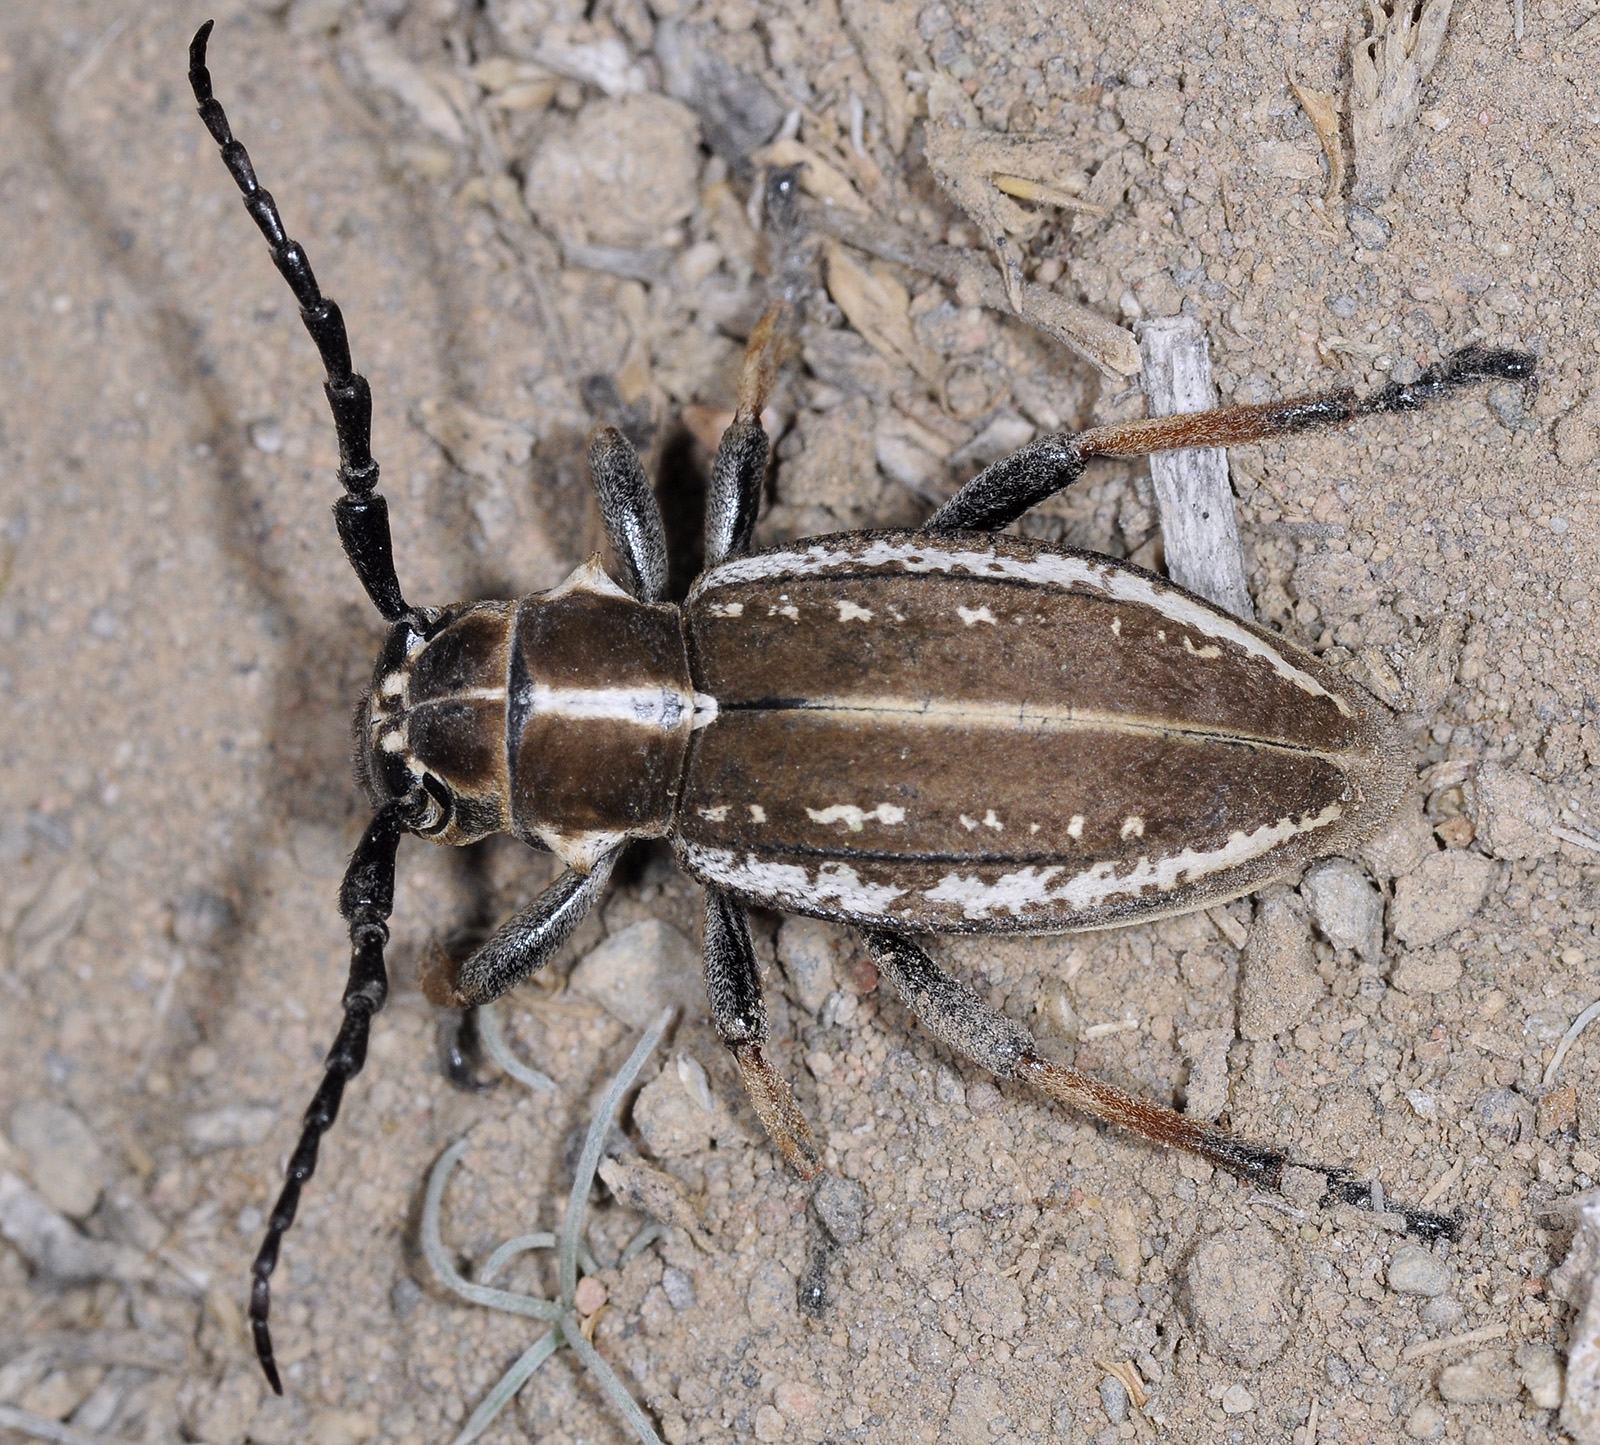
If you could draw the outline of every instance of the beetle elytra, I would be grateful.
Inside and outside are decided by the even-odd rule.
[[[398,584],[370,437],[371,392],[352,364],[344,324],[231,131],[204,64],[209,22],[191,42],[190,79],[201,113],[321,352],[341,454],[337,528],[350,563],[391,629],[358,718],[362,777],[376,809],[340,888],[353,951],[343,1019],[255,1264],[250,1315],[262,1368],[281,1391],[268,1329],[271,1273],[347,1083],[363,1066],[371,1022],[388,995],[384,954],[402,834],[461,844],[502,831],[557,853],[567,870],[462,964],[429,981],[431,996],[462,1007],[491,1001],[545,965],[595,904],[629,839],[664,836],[705,890],[705,972],[711,1015],[776,1146],[804,1177],[818,1172],[818,1149],[788,1086],[763,1053],[768,1023],[746,909],[756,904],[855,924],[877,965],[919,1020],[948,1045],[1001,1077],[1025,1079],[1067,1104],[1271,1187],[1290,1161],[1040,1057],[1029,1034],[940,969],[916,938],[929,932],[1059,932],[1135,922],[1216,904],[1371,833],[1404,791],[1395,720],[1384,707],[1316,658],[1140,569],[1102,556],[995,534],[1078,476],[1087,458],[1246,442],[1418,407],[1481,379],[1530,377],[1530,355],[1472,347],[1361,400],[1347,392],[1046,436],[984,470],[916,531],[844,534],[750,552],[769,444],[759,421],[774,379],[781,304],[751,334],[736,414],[715,459],[706,514],[706,568],[681,606],[667,601],[665,529],[633,446],[610,427],[591,438],[592,475],[620,581],[593,559],[545,594],[437,608],[408,604]],[[1363,1202],[1369,1187],[1325,1168],[1331,1197]],[[1411,1212],[1420,1233],[1449,1233],[1451,1220]]]

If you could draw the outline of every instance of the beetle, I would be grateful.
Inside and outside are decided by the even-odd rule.
[[[681,605],[667,601],[665,528],[639,458],[620,431],[602,426],[590,440],[591,475],[620,578],[591,558],[555,589],[521,598],[433,607],[408,604],[399,587],[370,435],[371,391],[353,367],[345,325],[232,132],[205,65],[210,22],[191,41],[189,79],[203,119],[318,347],[340,450],[336,527],[349,563],[390,629],[356,718],[358,775],[376,810],[348,865],[338,900],[353,946],[342,1020],[254,1265],[250,1317],[261,1368],[281,1394],[269,1329],[270,1275],[388,990],[384,953],[401,835],[460,845],[503,832],[558,855],[566,871],[466,959],[427,980],[430,998],[462,1008],[490,1002],[544,966],[598,901],[621,850],[634,838],[665,838],[705,891],[705,982],[713,1021],[773,1142],[802,1178],[821,1169],[810,1127],[764,1051],[768,1023],[746,910],[754,904],[854,924],[879,970],[933,1035],[999,1077],[1025,1079],[1056,1100],[1272,1188],[1291,1161],[1281,1150],[1245,1142],[1039,1056],[1030,1035],[937,966],[917,936],[961,932],[1063,932],[1142,922],[1231,900],[1316,857],[1359,844],[1397,807],[1406,780],[1396,717],[1318,658],[1136,566],[1097,554],[997,534],[1082,473],[1087,459],[1244,443],[1418,408],[1479,380],[1532,378],[1531,354],[1471,347],[1362,399],[1347,391],[1045,436],[983,470],[916,530],[829,535],[757,553],[750,550],[769,447],[760,419],[774,380],[783,305],[774,305],[750,337],[735,416],[716,453],[707,498],[705,568]],[[1323,1167],[1331,1199],[1365,1202],[1370,1186]],[[1452,1233],[1453,1220],[1408,1210],[1408,1225],[1426,1237]]]

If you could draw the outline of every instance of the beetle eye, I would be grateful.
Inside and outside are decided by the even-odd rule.
[[[413,826],[417,833],[427,836],[435,836],[449,827],[453,816],[453,798],[447,787],[430,773],[420,779],[422,790],[419,812],[423,815]]]

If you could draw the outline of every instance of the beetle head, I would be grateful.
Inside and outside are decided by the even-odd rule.
[[[505,829],[508,812],[505,771],[505,637],[509,620],[506,604],[466,604],[404,617],[394,624],[375,664],[372,683],[356,712],[354,746],[356,774],[377,808],[401,801],[405,825],[420,835],[447,843],[468,843]]]

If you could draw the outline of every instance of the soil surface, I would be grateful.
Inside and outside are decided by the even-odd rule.
[[[626,424],[660,482],[679,593],[695,571],[705,472],[774,263],[750,196],[762,161],[806,152],[808,190],[929,244],[986,245],[924,160],[930,124],[1046,138],[1105,216],[1022,201],[1020,276],[1115,323],[1186,312],[1203,323],[1225,400],[1382,385],[1475,340],[1536,350],[1540,388],[1481,387],[1423,412],[1231,453],[1248,578],[1259,619],[1413,706],[1415,791],[1392,830],[1356,857],[1213,912],[1099,935],[937,942],[937,956],[1062,1060],[1461,1217],[1455,1244],[1425,1249],[1393,1214],[1321,1208],[1316,1186],[1278,1197],[1105,1131],[963,1061],[918,1029],[846,931],[756,915],[775,1045],[837,1181],[817,1206],[768,1145],[702,1007],[689,1007],[622,1116],[621,1161],[670,1174],[701,1220],[703,1247],[677,1227],[620,1263],[646,1217],[597,1187],[587,1237],[607,1297],[593,1339],[668,1440],[1501,1442],[1553,1438],[1567,1310],[1545,1288],[1572,1226],[1562,1202],[1600,1179],[1600,1028],[1581,1036],[1546,1083],[1558,1038],[1600,993],[1600,680],[1596,657],[1600,18],[1553,0],[1459,0],[1388,197],[1354,210],[1291,83],[1332,97],[1350,146],[1350,52],[1367,19],[1354,0],[1072,7],[1016,1],[656,0],[305,0],[207,5],[11,0],[0,17],[0,312],[0,1177],[9,1176],[0,1276],[0,1405],[110,1441],[445,1443],[541,1326],[446,1293],[416,1243],[425,1175],[447,1144],[472,1138],[444,1206],[444,1237],[469,1275],[505,1237],[559,1226],[578,1135],[638,1033],[638,998],[691,993],[700,894],[661,847],[639,847],[557,964],[500,1006],[512,1044],[559,1087],[460,1089],[440,1071],[439,1020],[416,983],[431,949],[486,929],[555,877],[554,861],[505,840],[456,852],[403,843],[390,958],[396,984],[273,1279],[284,1400],[266,1394],[243,1326],[249,1265],[337,1020],[347,946],[333,895],[369,809],[349,776],[349,719],[384,633],[335,540],[336,451],[313,348],[187,94],[186,43],[209,16],[217,93],[347,323],[374,396],[373,430],[406,595],[433,603],[546,589],[604,544],[583,453],[596,419]],[[1037,434],[1143,414],[1144,396],[963,287],[847,250],[834,275],[811,240],[789,257],[802,303],[773,418],[780,437],[759,541],[918,520],[982,463]],[[1022,529],[1160,566],[1148,468],[1102,461]],[[546,1363],[484,1439],[571,1442],[629,1438],[568,1349]],[[645,983],[566,985],[576,961],[625,934],[602,962],[636,961]],[[554,1270],[527,1255],[507,1286],[552,1294]],[[865,285],[881,309],[872,338],[854,324]]]

